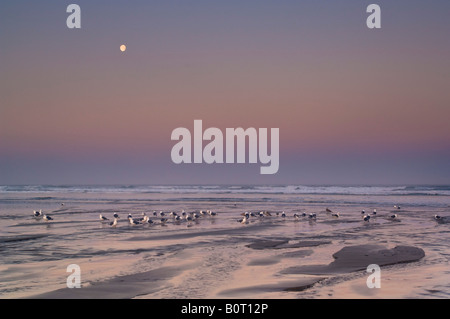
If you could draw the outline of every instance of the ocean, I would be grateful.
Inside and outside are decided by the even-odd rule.
[[[56,297],[93,298],[362,298],[450,298],[449,242],[450,238],[450,186],[378,186],[230,185],[184,185],[174,186],[118,185],[96,186],[65,185],[59,186],[47,185],[0,186],[0,298],[52,298]],[[334,261],[333,254],[347,246],[376,245],[389,249],[399,246],[417,247],[425,251],[425,257],[409,262],[397,262],[382,267],[381,289],[369,289],[366,285],[367,273],[362,269],[325,273],[290,271],[296,267],[326,265]],[[67,289],[67,265],[78,264],[81,270],[81,289]],[[168,214],[196,213],[214,211],[215,217],[206,213],[192,221],[177,221]],[[127,219],[129,213],[136,219],[146,214],[153,221],[153,225],[131,225]],[[33,211],[40,211],[54,219],[49,221],[33,217]],[[254,213],[245,224],[238,222],[244,212]],[[110,227],[114,212],[120,216],[117,227]],[[363,215],[372,215],[368,223],[362,219]],[[99,214],[109,219],[105,222],[100,221]],[[339,218],[331,215],[339,211]],[[314,212],[317,218],[308,218]]]

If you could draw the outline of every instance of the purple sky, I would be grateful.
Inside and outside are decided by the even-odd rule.
[[[262,1],[77,1],[81,8],[82,28],[77,30],[66,28],[66,6],[73,2],[57,1],[16,1],[0,4],[0,93],[0,184],[198,184],[288,183],[298,184],[448,184],[450,180],[450,40],[449,1],[375,1],[382,7],[382,29],[370,31],[366,26],[366,6],[374,1]],[[188,127],[192,132],[194,119],[202,119],[204,127],[280,128],[280,169],[276,175],[259,175],[260,164],[190,164],[174,165],[171,160],[171,131],[178,127]],[[120,44],[128,45],[125,54],[119,51]]]

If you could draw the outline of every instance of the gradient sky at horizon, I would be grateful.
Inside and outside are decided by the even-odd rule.
[[[194,1],[18,1],[0,2],[0,184],[324,184],[450,184],[450,35],[450,1],[323,1],[262,0]],[[169,152],[174,144],[170,139],[172,129],[185,126],[192,131],[194,119],[203,119],[203,127],[276,127],[280,128],[280,169],[276,175],[259,175],[260,164],[174,165]],[[366,26],[366,6],[376,2],[382,7],[382,30],[369,30]],[[66,28],[66,6],[74,2],[81,6],[82,29]],[[119,51],[120,44],[128,45],[125,54]]]

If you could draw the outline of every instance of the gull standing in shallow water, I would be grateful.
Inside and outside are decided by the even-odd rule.
[[[45,215],[43,215],[43,220],[48,221],[54,220],[51,216]]]
[[[218,213],[211,211],[213,210],[207,210],[207,213],[212,217],[216,216],[217,214]]]
[[[389,217],[393,220],[396,220],[398,217],[398,215],[396,214],[394,214]]]
[[[247,212],[246,211],[243,218],[238,220],[238,222],[240,222],[242,224],[248,224],[248,220],[250,217],[249,213]]]
[[[114,221],[109,223],[110,226],[112,227],[116,227],[118,223],[118,217],[114,217]]]
[[[33,216],[36,218],[42,217],[43,216],[42,211],[43,210],[38,210],[40,211],[33,211]]]
[[[108,221],[109,219],[105,217],[101,214],[100,213],[99,218],[101,221]]]
[[[132,226],[140,224],[140,222],[133,219],[131,213],[130,215],[129,213],[128,218],[130,225],[132,225]]]
[[[145,216],[143,221],[144,225],[145,223],[151,225],[153,225],[153,221],[147,216]]]

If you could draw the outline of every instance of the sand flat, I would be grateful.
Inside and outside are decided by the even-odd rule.
[[[181,272],[187,267],[184,264],[183,267],[163,267],[140,273],[130,275],[118,276],[111,279],[99,282],[95,282],[85,287],[68,289],[67,287],[41,294],[29,297],[29,299],[129,299],[139,295],[153,293],[159,289],[165,282]]]

